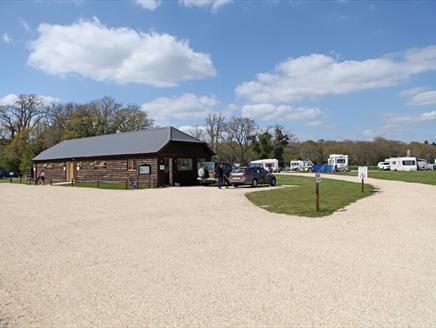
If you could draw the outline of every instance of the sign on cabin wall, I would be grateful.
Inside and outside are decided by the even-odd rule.
[[[143,165],[138,165],[137,171],[138,175],[150,175],[151,173],[151,166],[147,164],[141,164]]]

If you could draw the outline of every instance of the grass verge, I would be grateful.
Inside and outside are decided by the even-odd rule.
[[[361,192],[361,185],[357,183],[327,179],[323,179],[320,184],[320,212],[316,212],[315,207],[315,179],[311,177],[287,176],[277,176],[277,183],[280,185],[291,185],[292,187],[268,190],[249,193],[246,196],[251,202],[271,212],[308,217],[321,217],[329,215],[338,210],[362,198],[372,195],[375,191],[373,186],[366,184],[364,193]]]
[[[422,171],[412,171],[408,172],[402,171],[376,171],[370,170],[368,173],[368,177],[370,178],[386,180],[390,180],[407,182],[427,184],[432,185],[436,185],[436,170]],[[350,171],[352,172],[340,173],[335,173],[338,174],[353,176],[357,176],[357,172]]]

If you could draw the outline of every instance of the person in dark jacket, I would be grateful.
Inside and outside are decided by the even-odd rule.
[[[272,166],[270,165],[268,165],[268,184],[270,187],[273,186],[273,171],[274,173]]]
[[[223,183],[223,169],[222,164],[217,164],[216,170],[217,178],[217,185],[220,190]]]

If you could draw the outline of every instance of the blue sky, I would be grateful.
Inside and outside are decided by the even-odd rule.
[[[78,1],[0,1],[0,104],[9,103],[18,94],[37,93],[46,97],[47,101],[87,101],[108,95],[121,102],[141,105],[159,125],[172,125],[186,129],[201,125],[208,112],[219,111],[229,117],[233,115],[251,117],[264,128],[279,123],[301,139],[370,139],[379,136],[407,141],[436,140],[436,2],[378,1],[251,1],[209,0]]]

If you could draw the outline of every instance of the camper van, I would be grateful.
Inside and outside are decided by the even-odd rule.
[[[303,161],[301,160],[294,160],[290,162],[290,170],[293,171],[298,171],[301,169],[299,168],[303,166]]]
[[[249,164],[249,166],[256,167],[261,167],[267,170],[271,166],[274,172],[279,172],[279,163],[277,159],[263,159],[259,160],[251,161]]]
[[[333,166],[333,171],[341,172],[348,171],[348,155],[338,154],[331,154],[328,159],[328,164]]]
[[[291,171],[309,172],[312,171],[313,165],[313,163],[309,160],[294,160],[290,162],[290,167]]]
[[[393,171],[416,171],[417,169],[417,161],[415,157],[399,157],[395,158],[391,158],[389,159],[390,165],[390,170]]]

